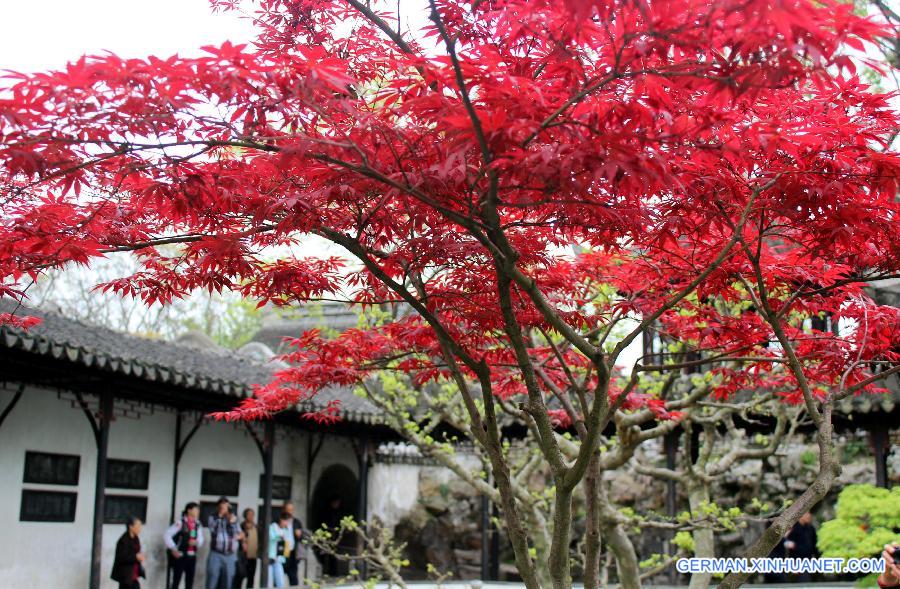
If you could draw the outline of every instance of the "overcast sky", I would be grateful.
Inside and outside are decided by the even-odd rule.
[[[110,51],[124,57],[167,56],[173,54],[196,55],[200,46],[226,41],[249,42],[254,37],[251,23],[232,12],[213,14],[207,0],[0,0],[0,68],[18,71],[34,71],[58,68],[82,55]]]
[[[221,43],[227,40],[237,43],[250,43],[256,34],[250,20],[232,11],[213,14],[208,0],[0,0],[0,70],[35,71],[58,68],[82,55],[110,51],[122,57],[168,56],[177,53],[181,55],[197,55],[201,46]],[[400,0],[402,19],[405,28],[417,29],[427,22],[424,0]]]

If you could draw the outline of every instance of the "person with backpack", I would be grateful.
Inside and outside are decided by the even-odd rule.
[[[172,569],[172,583],[170,589],[177,589],[183,576],[185,589],[192,589],[196,567],[196,558],[198,550],[204,543],[204,537],[200,530],[199,516],[200,512],[197,502],[189,502],[185,507],[179,520],[173,523],[164,534],[164,540],[169,556],[169,564]]]
[[[284,571],[288,579],[290,586],[298,586],[300,583],[298,572],[299,566],[299,561],[302,555],[301,538],[303,530],[302,522],[295,515],[295,509],[294,505],[290,500],[283,504],[282,510],[288,514],[289,518],[287,530],[291,536],[292,548],[291,552],[284,563]]]
[[[269,578],[275,588],[285,587],[285,564],[289,559],[294,547],[294,538],[289,527],[293,516],[286,511],[282,511],[278,521],[270,524],[268,534]]]
[[[210,535],[210,551],[207,559],[206,572],[206,589],[220,589],[220,581],[225,589],[232,589],[237,562],[238,543],[245,537],[237,521],[237,517],[231,512],[229,499],[221,496],[217,503],[217,511],[209,517],[207,524]]]
[[[234,589],[242,589],[244,580],[246,580],[246,587],[250,589],[254,587],[259,549],[259,539],[255,515],[255,511],[251,508],[246,508],[243,512],[243,520],[241,523],[241,528],[244,534],[244,540],[241,540],[238,557],[239,570],[243,562],[243,575],[235,575]]]

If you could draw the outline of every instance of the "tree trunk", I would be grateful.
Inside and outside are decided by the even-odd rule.
[[[599,454],[591,458],[584,484],[586,503],[586,527],[584,571],[584,589],[597,589],[600,584],[600,534],[599,487],[601,480],[599,465]]]
[[[496,430],[492,430],[488,438],[487,451],[491,461],[492,470],[501,499],[501,506],[519,572],[523,578],[523,582],[528,589],[540,589],[541,586],[536,576],[528,544],[528,535],[522,525],[518,511],[517,502],[512,488],[510,474]]]
[[[619,580],[619,588],[624,589],[637,589],[641,587],[639,562],[633,544],[617,519],[617,511],[610,505],[604,484],[602,480],[598,486],[598,493],[600,513],[600,527],[607,545],[614,556]]]
[[[691,531],[694,543],[694,556],[700,558],[715,558],[714,543],[714,531],[709,527],[700,527]],[[709,503],[709,489],[707,485],[699,481],[689,482],[688,493],[689,504],[692,515],[695,520],[702,517],[704,505]],[[712,573],[693,573],[690,579],[689,589],[705,589],[710,585],[712,578]]]
[[[798,521],[801,516],[812,508],[826,495],[841,471],[840,465],[833,456],[833,429],[830,408],[826,406],[825,421],[818,426],[817,441],[819,452],[819,468],[816,479],[811,486],[807,488],[793,504],[780,514],[747,551],[744,556],[748,558],[766,557],[789,529]],[[748,573],[730,573],[718,584],[718,589],[738,589],[749,577]]]
[[[561,489],[560,481],[557,482],[554,504],[553,523],[553,538],[550,551],[548,563],[553,589],[568,589],[572,583],[570,571],[570,548],[572,509],[572,491]]]
[[[640,589],[641,585],[640,576],[640,569],[638,559],[632,543],[620,524],[615,523],[602,527],[607,544],[614,555],[619,581],[619,588],[624,589]]]
[[[534,571],[541,588],[548,588],[553,586],[549,566],[550,542],[546,519],[530,505],[531,509],[526,510],[523,505],[522,515],[525,523],[528,527],[530,544],[536,556],[534,560]]]

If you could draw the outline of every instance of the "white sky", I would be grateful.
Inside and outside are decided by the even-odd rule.
[[[58,68],[82,55],[110,51],[124,57],[168,56],[177,53],[183,55],[197,55],[200,46],[225,42],[250,42],[254,37],[251,23],[232,12],[213,14],[207,0],[35,0],[0,0],[0,68],[18,71],[37,71]]]
[[[250,43],[255,36],[251,21],[232,11],[213,14],[208,0],[54,0],[0,0],[0,70],[37,71],[58,68],[82,55],[110,51],[122,57],[168,56],[176,53],[187,56],[199,54],[200,46],[221,43],[228,40],[234,43]],[[424,0],[400,0],[402,20],[405,28],[417,29],[427,22]],[[397,7],[393,0],[390,7]]]

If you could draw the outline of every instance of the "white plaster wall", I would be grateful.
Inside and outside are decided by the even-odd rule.
[[[150,462],[148,490],[130,490],[107,488],[106,495],[125,495],[146,496],[148,500],[146,520],[141,535],[142,546],[147,558],[145,565],[149,588],[164,587],[166,560],[161,538],[169,519],[172,476],[174,455],[175,414],[156,407],[151,415],[143,415],[138,419],[119,417],[110,425],[108,457],[115,459],[138,460]],[[102,587],[112,589],[119,586],[109,578],[114,558],[116,544],[126,527],[121,524],[105,524],[103,528],[103,547],[101,572],[103,580]],[[89,485],[83,500],[88,507],[89,513],[82,534],[85,540],[85,554],[90,554],[91,514],[94,498],[94,482],[96,474],[96,448],[82,455],[82,476]],[[69,410],[74,413],[74,419],[87,420],[79,411]]]
[[[420,471],[423,467],[417,465],[376,463],[369,470],[369,481],[368,509],[370,516],[379,518],[388,528],[393,528],[416,506],[419,496],[418,484]]]
[[[368,502],[368,511],[371,516],[377,516],[388,528],[394,528],[418,504],[420,496],[419,480],[424,471],[431,479],[441,483],[447,483],[456,478],[456,474],[451,470],[442,466],[426,465],[415,465],[399,463],[376,463],[370,468],[368,480],[369,489]],[[455,461],[468,470],[481,470],[481,465],[474,455],[460,453],[455,456]]]
[[[80,410],[74,410],[65,402],[58,400],[55,393],[29,388],[0,428],[0,529],[5,530],[0,536],[0,587],[14,589],[62,587],[82,588],[88,585],[93,506],[94,470],[96,447],[90,425]],[[75,523],[19,522],[25,450],[81,455],[79,485],[75,486],[56,486],[28,485],[28,488],[78,492]],[[5,408],[13,394],[5,390],[0,393],[0,406]]]
[[[15,532],[0,536],[0,586],[5,588],[58,587],[84,587],[88,585],[96,466],[96,446],[90,425],[80,409],[72,408],[68,401],[59,399],[55,391],[29,387],[0,430],[0,515],[0,527]],[[175,415],[170,412],[155,409],[153,414],[136,419],[117,417],[110,427],[109,458],[150,461],[149,489],[145,490],[107,489],[106,494],[148,496],[147,518],[142,534],[142,542],[147,555],[147,588],[164,587],[165,571],[165,556],[161,538],[169,517]],[[72,523],[19,522],[19,512],[22,488],[77,492],[76,520]],[[23,484],[24,454],[28,450],[80,455],[79,485],[73,486]],[[124,525],[104,525],[101,571],[102,588],[118,587],[109,577],[117,541],[124,529]],[[3,391],[0,395],[0,406],[5,407],[12,394]]]
[[[0,589],[82,589],[88,585],[96,462],[96,447],[91,429],[81,410],[72,408],[68,401],[58,399],[56,391],[29,388],[0,429],[0,530]],[[149,490],[139,491],[108,489],[107,494],[148,496],[148,514],[141,540],[147,555],[148,580],[141,585],[146,589],[163,589],[165,580],[165,552],[162,535],[169,522],[174,455],[175,413],[157,408],[154,413],[137,419],[117,418],[110,428],[109,457],[150,461]],[[187,501],[214,500],[218,497],[200,495],[201,472],[204,468],[241,471],[239,494],[234,498],[241,510],[246,507],[259,508],[258,486],[263,464],[257,447],[242,425],[205,421],[189,443],[181,460],[176,500],[176,514]],[[26,485],[30,488],[78,492],[75,523],[19,522],[25,450],[72,454],[81,456],[79,483],[76,487]],[[274,460],[274,474],[293,476],[292,494],[299,515],[306,514],[306,462],[308,433],[278,427]],[[338,462],[357,472],[356,458],[349,439],[329,436],[318,454],[312,470],[313,483],[327,467]],[[125,527],[121,525],[105,525],[103,533],[102,589],[112,589],[117,586],[109,579],[115,544]],[[203,587],[206,549],[201,550],[195,587]],[[0,411],[10,401],[13,392],[0,388]],[[185,434],[193,423],[185,418],[181,429]]]

